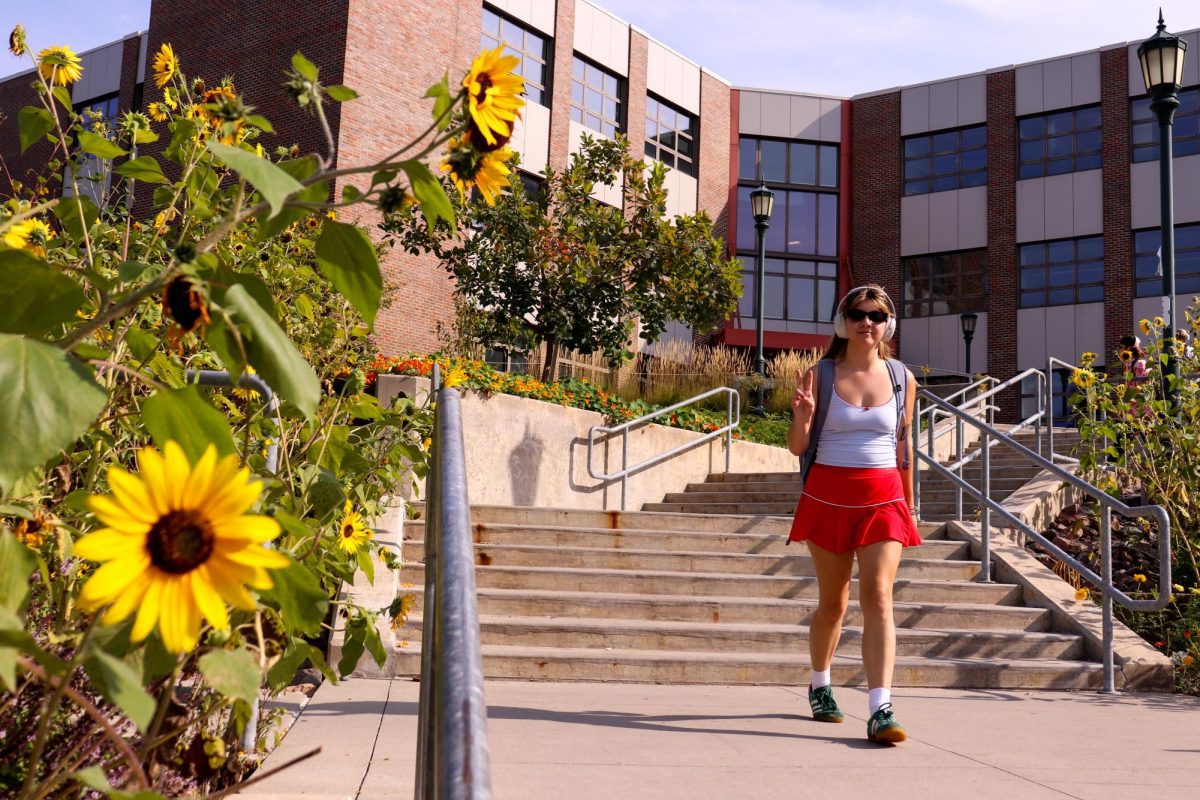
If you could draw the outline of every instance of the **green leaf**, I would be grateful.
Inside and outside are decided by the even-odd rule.
[[[140,732],[144,732],[153,718],[156,707],[155,701],[142,687],[140,674],[122,660],[116,658],[101,650],[96,650],[87,657],[84,663],[85,670],[102,695],[108,700],[120,708],[135,725]]]
[[[207,683],[217,692],[233,699],[250,703],[258,697],[261,675],[258,664],[249,650],[239,649],[237,650],[217,650],[209,652],[199,659],[199,668]]]
[[[56,675],[64,675],[68,670],[67,664],[41,647],[28,632],[23,629],[21,618],[6,608],[0,606],[0,649],[12,648],[21,653],[31,656],[49,672]]]
[[[221,266],[212,276],[209,283],[218,304],[222,304],[226,293],[231,286],[241,285],[274,320],[279,321],[279,313],[269,287],[264,280],[255,274],[235,272],[227,267]]]
[[[435,102],[432,112],[433,119],[438,121],[438,130],[445,130],[450,121],[450,117],[445,113],[453,101],[449,90],[448,71],[441,81],[428,89],[425,96],[434,98]]]
[[[402,163],[401,165],[409,179],[413,194],[420,204],[422,213],[431,228],[439,218],[443,220],[453,229],[455,224],[453,208],[441,184],[426,165],[420,162],[410,160]]]
[[[375,249],[367,233],[354,225],[332,221],[327,221],[317,242],[315,250],[318,264],[323,273],[362,316],[372,329],[382,295],[382,278]]]
[[[158,390],[142,403],[142,419],[159,449],[163,449],[168,441],[176,441],[188,456],[192,463],[197,462],[210,444],[215,445],[219,456],[226,456],[236,452],[227,419],[202,396],[198,387],[194,385],[176,390]]]
[[[301,294],[294,297],[294,304],[297,310],[310,322],[315,320],[315,314],[312,302],[306,295]]]
[[[224,297],[224,306],[231,311],[242,335],[249,362],[261,375],[268,385],[284,399],[290,402],[308,418],[314,413],[320,398],[320,384],[310,365],[306,362],[288,336],[242,285],[229,288]]]
[[[289,685],[299,669],[314,648],[302,639],[293,639],[282,656],[268,671],[267,680],[268,685],[272,690],[277,691]]]
[[[356,558],[359,568],[364,574],[369,584],[373,585],[374,581],[374,564],[371,552],[369,547],[363,546],[356,553]]]
[[[0,493],[7,493],[21,477],[64,449],[69,449],[101,412],[106,402],[106,395],[96,383],[90,372],[58,348],[19,336],[0,333],[0,385],[5,389],[0,394],[0,442],[4,442],[5,454],[0,460]]]
[[[18,616],[23,615],[29,588],[29,578],[35,567],[37,559],[32,551],[13,535],[6,532],[0,532],[0,608],[8,609]]]
[[[307,80],[315,82],[318,76],[318,70],[316,66],[299,52],[293,55],[291,63],[296,73]]]
[[[82,241],[84,237],[84,232],[92,228],[99,216],[99,210],[95,203],[86,195],[76,195],[69,197],[65,197],[54,207],[53,212],[62,224],[65,231],[74,241]]]
[[[63,86],[57,86],[52,90],[52,94],[62,107],[69,112],[73,110],[73,102],[70,90]]]
[[[125,261],[118,265],[118,276],[122,282],[129,282],[136,279],[148,269],[148,265],[144,263],[136,261]]]
[[[141,156],[124,163],[115,168],[116,173],[130,179],[150,183],[164,183],[168,182],[156,160],[151,156]]]
[[[20,146],[21,153],[23,153],[53,129],[55,124],[53,118],[47,110],[31,106],[25,106],[18,112],[18,122]]]
[[[186,182],[189,199],[196,203],[208,206],[213,195],[220,188],[220,179],[216,171],[202,164],[197,164],[189,174]]]
[[[139,129],[134,132],[134,144],[143,144],[152,143],[158,141],[160,137],[156,132],[148,129]]]
[[[342,653],[338,663],[338,675],[343,678],[350,674],[356,667],[365,649],[365,626],[361,623],[362,617],[354,617],[346,623],[342,648]]]
[[[80,360],[86,362],[90,360],[107,360],[111,354],[108,350],[93,344],[86,342],[81,342],[71,346],[71,353]]]
[[[263,598],[277,607],[281,618],[290,633],[315,637],[320,631],[329,607],[329,598],[319,581],[308,568],[298,562],[293,561],[288,568],[271,570],[271,577],[274,582],[274,587],[261,593]]]
[[[125,341],[134,357],[139,362],[144,362],[157,350],[159,339],[149,332],[133,326],[126,334]]]
[[[356,187],[350,184],[346,184],[342,190],[342,201],[348,203],[355,202],[363,196],[361,191]]]
[[[336,101],[343,102],[357,99],[359,96],[357,92],[349,87],[342,85],[334,85],[326,87],[326,91],[329,96]]]
[[[107,800],[166,800],[161,794],[148,790],[133,792],[118,790],[111,787],[102,768],[98,766],[94,766],[73,773],[73,777],[80,783],[88,787],[104,794]]]
[[[274,217],[261,222],[257,241],[264,241],[279,233],[292,224],[310,215],[312,211],[302,208],[286,208]],[[277,166],[299,181],[305,180],[317,171],[318,165],[315,157],[307,156],[303,158],[280,162]],[[293,198],[296,202],[311,203],[322,203],[329,199],[328,183],[322,181],[307,187]]]
[[[270,207],[272,217],[279,213],[288,197],[302,190],[303,186],[286,172],[271,162],[241,148],[210,141],[207,145],[208,149],[230,168],[235,171],[258,190]]]
[[[173,132],[171,141],[163,154],[171,160],[181,164],[186,160],[185,148],[191,144],[197,132],[195,121],[185,117],[178,117],[171,124]]]
[[[76,281],[25,250],[0,250],[0,308],[5,309],[0,316],[0,332],[13,333],[42,334],[65,322],[75,319],[75,312],[87,300]]]
[[[120,147],[105,137],[86,131],[82,131],[78,133],[79,148],[84,152],[106,160],[128,155],[128,151]]]
[[[249,115],[244,118],[245,123],[261,129],[265,133],[269,134],[274,132],[273,126],[266,118],[260,115]]]

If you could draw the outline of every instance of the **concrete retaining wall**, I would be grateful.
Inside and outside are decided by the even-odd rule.
[[[606,424],[601,414],[498,393],[486,398],[474,391],[465,393],[462,405],[470,503],[476,504],[577,509],[622,509],[622,482],[591,478],[588,469],[588,429]],[[703,482],[709,473],[725,471],[725,448],[723,438],[696,445],[680,455],[630,476],[625,487],[625,508],[636,511],[644,502],[661,502],[666,493],[683,491],[690,482]],[[700,441],[702,434],[651,424],[631,431],[628,436],[628,464],[632,465],[677,447]],[[798,470],[798,459],[782,448],[734,440],[729,467],[732,472],[785,472]],[[399,393],[422,400],[430,390],[428,379],[405,376],[379,375],[377,393],[385,406]],[[598,435],[592,463],[595,474],[610,474],[622,468],[622,437],[605,438]]]

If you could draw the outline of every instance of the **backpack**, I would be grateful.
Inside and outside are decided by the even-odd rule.
[[[835,367],[833,359],[822,359],[817,366],[818,392],[817,413],[810,430],[807,448],[800,458],[800,471],[805,482],[815,460],[820,436],[831,401],[835,376]],[[886,363],[893,382],[894,394],[898,414],[897,435],[897,443],[904,441],[907,434],[907,424],[905,409],[907,384],[905,367],[900,360],[888,358]],[[906,448],[904,458],[903,467],[906,471],[910,466]]]

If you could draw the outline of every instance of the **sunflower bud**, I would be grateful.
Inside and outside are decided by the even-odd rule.
[[[391,185],[381,191],[378,203],[379,209],[386,215],[394,214],[413,204],[416,200],[398,185]]]

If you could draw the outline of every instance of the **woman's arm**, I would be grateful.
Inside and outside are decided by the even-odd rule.
[[[914,509],[914,477],[916,470],[914,461],[912,427],[918,423],[914,418],[915,398],[918,389],[916,380],[911,371],[906,370],[908,387],[905,398],[905,418],[907,422],[907,429],[903,438],[897,442],[897,465],[900,470],[905,494],[905,498],[910,509]],[[907,470],[903,467],[906,460],[909,465]]]
[[[816,409],[817,385],[817,366],[815,365],[802,377],[797,369],[797,386],[791,402],[793,414],[793,420],[788,433],[788,449],[794,455],[799,456],[803,454],[808,446],[811,428]]]

